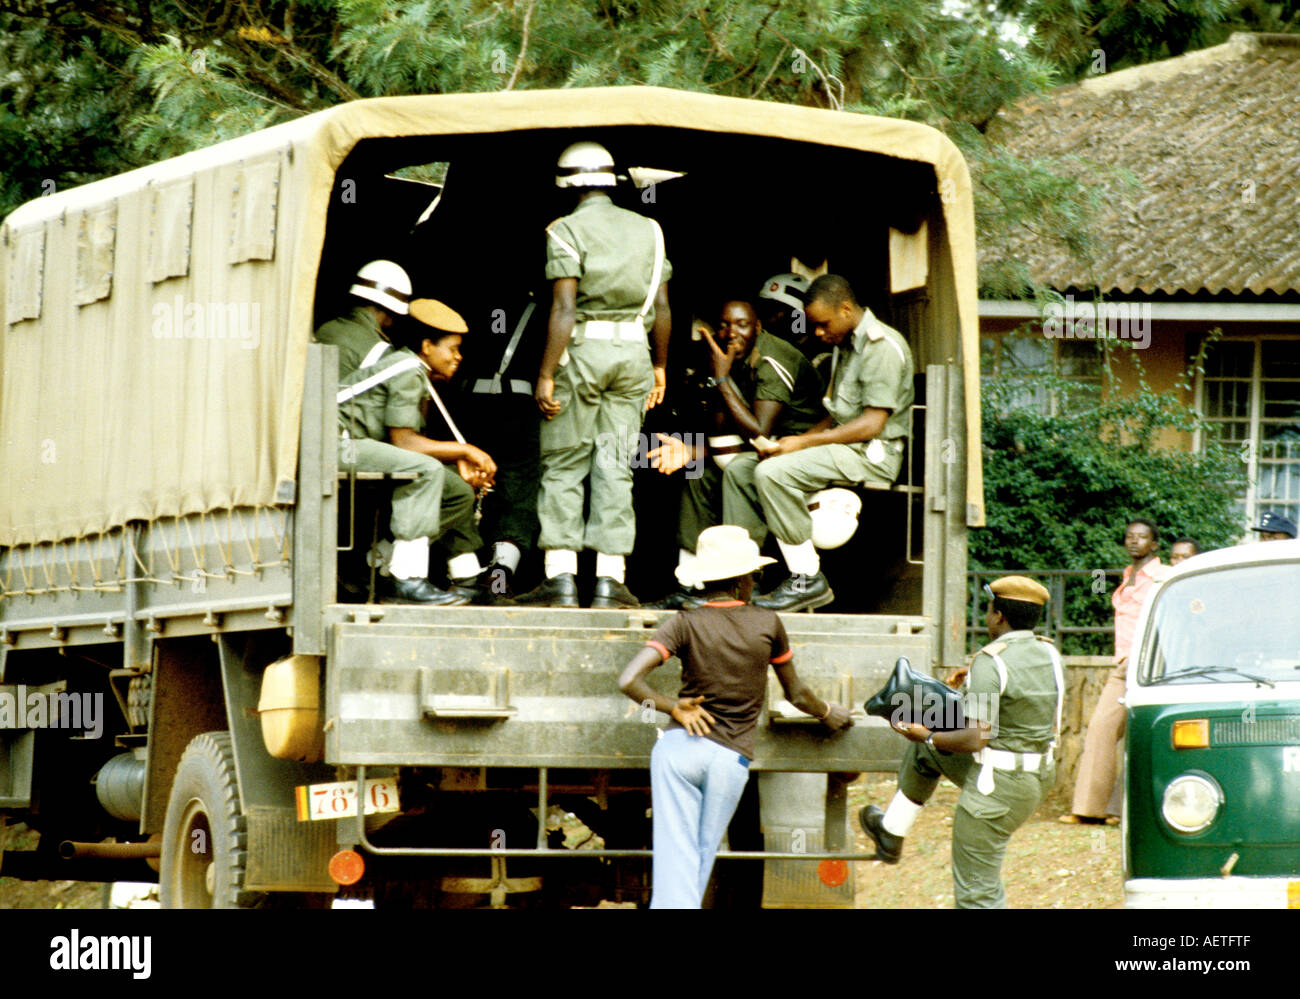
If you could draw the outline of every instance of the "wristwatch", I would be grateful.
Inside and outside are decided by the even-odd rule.
[[[716,377],[718,376],[710,376],[706,381],[706,387],[711,388],[716,387],[727,380],[728,376]]]
[[[937,748],[934,743],[933,736],[933,731],[927,737],[924,744],[932,747]]]

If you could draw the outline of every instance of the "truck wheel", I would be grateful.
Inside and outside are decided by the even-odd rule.
[[[164,821],[160,881],[161,906],[166,909],[233,908],[241,904],[246,858],[246,831],[240,803],[231,738],[229,732],[210,732],[197,735],[185,749],[176,770]]]

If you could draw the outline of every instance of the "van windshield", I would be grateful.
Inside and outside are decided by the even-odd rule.
[[[1156,641],[1139,678],[1140,684],[1206,682],[1300,681],[1300,583],[1300,563],[1246,566],[1198,574],[1173,582],[1158,595],[1152,618]]]

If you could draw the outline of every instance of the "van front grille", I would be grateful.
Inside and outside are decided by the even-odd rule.
[[[1237,746],[1283,744],[1300,744],[1300,715],[1276,717],[1244,718],[1240,720],[1213,720],[1211,724],[1211,746]]]

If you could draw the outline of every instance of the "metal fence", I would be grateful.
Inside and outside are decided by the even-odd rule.
[[[1046,614],[1036,631],[1049,637],[1063,654],[1111,654],[1114,630],[1110,596],[1122,577],[1122,570],[1057,570],[973,570],[968,572],[967,652],[971,654],[987,642],[984,621],[987,599],[983,591],[984,584],[1005,575],[1019,574],[1028,575],[1045,585],[1050,593]]]

